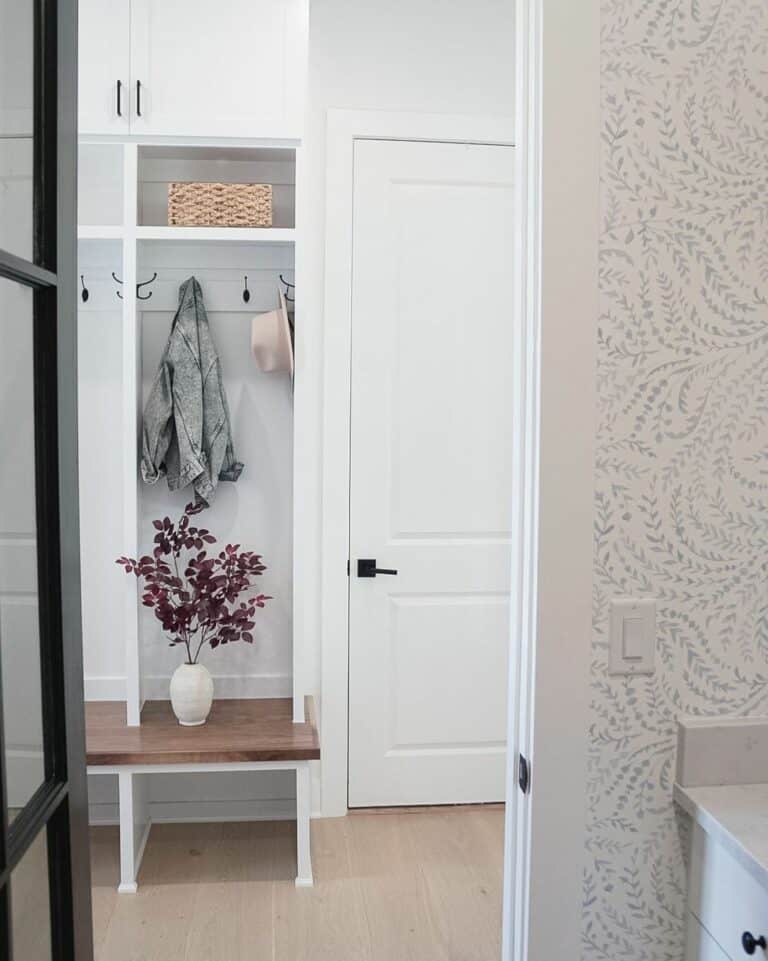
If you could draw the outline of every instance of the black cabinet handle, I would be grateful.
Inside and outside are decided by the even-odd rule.
[[[141,81],[137,79],[136,86],[136,109],[137,117],[142,117],[141,104]]]
[[[747,931],[742,934],[741,943],[746,954],[750,955],[754,955],[758,947],[762,948],[764,951],[768,945],[765,937],[761,935],[756,939],[751,932]]]
[[[361,578],[371,578],[375,577],[379,574],[390,575],[397,575],[398,571],[394,569],[380,569],[376,567],[377,562],[376,559],[358,559],[357,564],[357,576]]]
[[[116,88],[116,112],[118,117],[122,117],[122,81],[118,78]]]

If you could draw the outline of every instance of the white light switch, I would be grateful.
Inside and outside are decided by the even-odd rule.
[[[626,660],[639,660],[643,658],[645,637],[644,634],[644,623],[642,618],[633,616],[623,617],[622,626],[622,657]]]
[[[609,673],[613,675],[626,674],[651,674],[654,670],[656,639],[656,609],[655,600],[647,598],[640,599],[618,598],[611,601],[610,610]]]

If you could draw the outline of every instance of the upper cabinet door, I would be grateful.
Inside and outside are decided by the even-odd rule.
[[[305,0],[187,0],[182,4],[159,0],[131,0],[131,134],[190,137],[300,138],[302,130],[306,59],[307,12]]]
[[[79,134],[120,135],[129,133],[130,111],[130,76],[129,53],[130,31],[130,0],[79,0]]]

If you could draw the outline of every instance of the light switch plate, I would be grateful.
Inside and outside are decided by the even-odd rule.
[[[610,604],[609,649],[609,675],[631,675],[652,674],[655,669],[656,627],[656,601],[650,598],[614,598]]]

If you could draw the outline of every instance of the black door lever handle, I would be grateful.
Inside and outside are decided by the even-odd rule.
[[[375,577],[379,574],[390,575],[397,575],[398,571],[393,569],[376,568],[377,559],[358,559],[357,564],[357,576],[363,578],[371,578]]]

